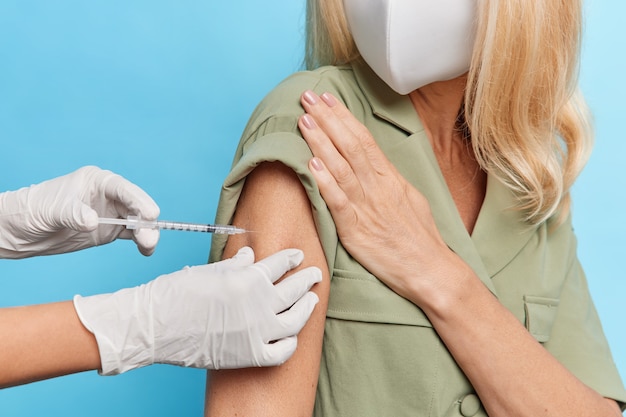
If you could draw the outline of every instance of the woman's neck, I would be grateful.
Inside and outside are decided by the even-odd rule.
[[[463,100],[466,76],[462,76],[452,80],[430,84],[411,93],[410,98],[421,120],[436,157],[437,161],[460,216],[467,230],[471,235],[486,193],[487,175],[481,169],[475,158],[470,144],[465,139],[463,129],[459,128],[457,119]]]
[[[451,146],[454,140],[463,138],[462,132],[458,129],[457,122],[459,111],[463,102],[465,85],[467,80],[466,74],[451,80],[432,83],[410,93],[409,96],[423,124],[427,134],[432,143],[434,149],[442,150],[443,152]]]

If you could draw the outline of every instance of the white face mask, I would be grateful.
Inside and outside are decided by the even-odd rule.
[[[452,79],[467,72],[471,58],[475,31],[475,18],[476,0],[344,0],[344,6],[349,26],[360,53],[369,66],[393,89],[400,94],[406,94],[432,82]]]

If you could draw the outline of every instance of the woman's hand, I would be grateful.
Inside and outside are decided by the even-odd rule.
[[[299,127],[314,155],[309,165],[335,222],[339,238],[346,249],[364,266],[399,294],[419,305],[421,301],[416,298],[429,284],[440,285],[441,271],[437,271],[445,262],[446,257],[455,256],[447,247],[436,228],[429,204],[423,195],[404,179],[379,148],[369,131],[349,111],[346,107],[327,92],[319,96],[308,90],[301,96],[301,102],[306,112],[299,120]]]
[[[299,121],[300,130],[315,156],[310,162],[310,168],[335,221],[339,237],[345,247],[357,260],[391,288],[423,309],[441,338],[475,389],[488,415],[570,415],[574,414],[600,416],[619,415],[619,408],[614,400],[604,398],[583,384],[561,365],[488,290],[465,263],[445,245],[437,229],[425,197],[407,182],[383,154],[368,131],[338,100],[326,93],[320,97],[307,90],[300,99],[306,112]],[[512,375],[517,375],[513,384],[501,384]],[[515,398],[525,398],[522,402],[515,402]]]

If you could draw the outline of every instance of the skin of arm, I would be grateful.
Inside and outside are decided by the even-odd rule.
[[[573,415],[598,416],[622,416],[617,403],[613,400],[604,398],[581,382],[538,343],[513,315],[496,299],[467,266],[457,259],[455,268],[451,268],[446,272],[456,278],[446,281],[451,286],[445,291],[446,296],[442,297],[438,290],[438,302],[430,304],[423,301],[420,303],[440,336],[478,393],[490,416],[556,416]],[[510,358],[525,358],[518,362]],[[484,361],[477,358],[489,358]],[[484,325],[477,326],[477,321]]]
[[[243,192],[238,202],[234,224],[254,232],[230,237],[222,257],[230,257],[241,247],[247,245],[254,249],[257,259],[263,258],[281,249],[295,246],[306,254],[303,263],[295,271],[310,266],[317,266],[322,270],[323,280],[312,288],[320,300],[308,322],[298,336],[298,348],[292,357],[281,366],[266,368],[251,368],[236,370],[210,371],[208,375],[205,411],[205,416],[233,416],[237,415],[272,416],[310,416],[313,409],[318,378],[325,319],[330,283],[328,268],[314,223],[309,201],[303,188],[294,172],[282,163],[262,163],[247,177]]]
[[[0,388],[8,387],[78,372],[99,369],[101,364],[96,338],[81,323],[71,301],[20,307],[0,308],[0,370]]]
[[[522,417],[579,415],[601,417],[622,416],[616,401],[605,398],[585,385],[543,348],[507,308],[495,298],[466,263],[446,246],[433,223],[429,208],[422,195],[405,181],[384,156],[367,130],[336,99],[325,96],[326,100],[306,98],[302,102],[308,115],[316,118],[314,122],[303,117],[299,126],[314,154],[324,160],[313,159],[309,165],[335,221],[341,241],[351,254],[396,292],[421,308],[475,389],[490,416]],[[405,241],[401,242],[397,233],[388,234],[399,224],[403,225]],[[372,227],[373,221],[358,221],[369,218],[384,220],[377,228]]]

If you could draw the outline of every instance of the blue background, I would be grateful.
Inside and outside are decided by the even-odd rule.
[[[220,184],[228,171],[238,138],[256,103],[283,78],[301,67],[303,42],[304,0],[276,0],[269,2],[246,0],[227,2],[208,1],[116,0],[1,0],[0,9],[0,190],[12,190],[67,173],[89,163],[117,172],[144,188],[160,204],[163,219],[203,222],[213,221]],[[626,337],[622,329],[626,311],[622,298],[626,285],[623,261],[626,257],[626,225],[623,221],[626,179],[624,156],[626,145],[622,131],[624,114],[626,29],[621,17],[626,15],[625,2],[588,0],[581,84],[596,117],[597,145],[591,160],[574,190],[574,220],[580,242],[580,257],[589,276],[591,288],[620,371],[626,377]],[[130,242],[123,241],[77,253],[17,261],[0,260],[0,307],[70,299],[75,293],[87,295],[133,286],[187,265],[207,262],[210,236],[165,231],[153,257],[142,257]],[[205,371],[157,365],[114,377],[100,377],[94,371],[0,391],[0,416],[64,415],[69,416],[141,416],[202,415]]]

